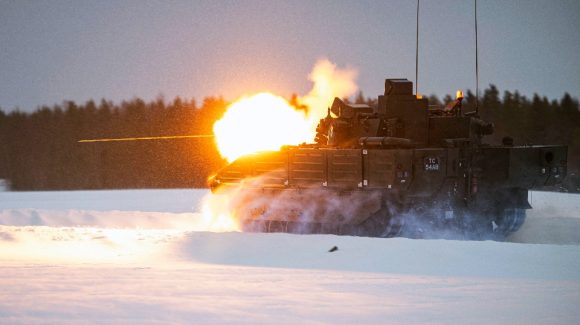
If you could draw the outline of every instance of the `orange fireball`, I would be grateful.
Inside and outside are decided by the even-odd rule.
[[[250,97],[245,97],[232,104],[227,110],[222,119],[216,122],[213,129],[219,151],[230,162],[243,155],[261,151],[278,150],[284,145],[295,145],[313,140],[310,130],[310,125],[303,111],[296,111],[284,98],[268,93],[260,93]]]

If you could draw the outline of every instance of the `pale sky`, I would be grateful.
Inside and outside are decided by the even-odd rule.
[[[383,92],[383,79],[391,77],[415,78],[415,0],[344,1],[58,1],[0,0],[0,107],[7,112],[17,107],[26,112],[44,104],[51,105],[67,100],[83,101],[104,98],[116,101],[138,97],[149,100],[162,94],[168,99],[178,96],[202,100],[203,96],[219,95],[231,100],[266,89],[288,98],[292,93],[305,94],[311,86],[306,77],[318,58],[328,58],[340,67],[349,66],[359,70],[358,84],[367,96],[374,97]],[[530,97],[534,92],[559,99],[565,91],[580,97],[580,0],[478,0],[480,89],[492,83],[502,90],[517,90]],[[419,93],[445,95],[459,89],[475,89],[473,0],[422,0],[421,4]]]

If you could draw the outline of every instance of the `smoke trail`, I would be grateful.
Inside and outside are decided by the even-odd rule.
[[[356,82],[358,74],[357,70],[351,67],[339,68],[333,63],[325,58],[318,60],[308,78],[313,82],[313,88],[308,94],[299,100],[309,107],[308,116],[314,135],[317,122],[327,114],[327,109],[331,104],[335,97],[343,98],[353,96],[358,89]]]

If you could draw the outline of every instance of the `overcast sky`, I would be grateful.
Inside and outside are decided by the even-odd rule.
[[[415,0],[341,1],[50,1],[0,0],[0,107],[7,112],[15,108],[30,111],[43,104],[50,105],[71,99],[77,101],[105,98],[117,101],[137,96],[148,100],[163,94],[168,100],[176,96],[201,98],[211,95],[222,95],[229,100],[261,90],[269,90],[287,97],[292,93],[305,94],[311,87],[306,77],[318,58],[326,57],[340,66],[355,67],[359,72],[358,84],[367,96],[375,96],[383,92],[383,80],[388,77],[404,77],[415,80]],[[496,84],[502,90],[517,90],[530,97],[535,91],[550,98],[560,98],[565,91],[580,97],[580,0],[478,0],[480,85]],[[443,95],[462,89],[475,89],[473,0],[422,0],[421,4],[419,93]]]

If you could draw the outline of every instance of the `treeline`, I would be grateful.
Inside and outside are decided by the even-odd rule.
[[[168,103],[161,98],[147,103],[139,98],[117,104],[103,99],[99,103],[89,101],[81,105],[71,101],[51,107],[43,107],[33,113],[13,112],[6,114],[0,110],[0,177],[9,180],[12,190],[27,190],[149,188],[204,187],[208,176],[224,164],[217,151],[212,138],[117,142],[77,143],[82,139],[140,137],[202,134],[211,134],[214,121],[222,116],[227,104],[222,98],[208,97],[199,106],[195,100],[184,100],[177,98]]]
[[[77,143],[81,139],[140,137],[176,135],[212,134],[213,123],[222,116],[227,104],[222,98],[206,97],[200,105],[194,100],[175,99],[169,103],[161,98],[148,102],[138,99],[116,103],[105,100],[99,102],[89,101],[83,104],[77,104],[71,101],[51,107],[43,107],[33,113],[13,112],[7,114],[0,110],[0,179],[9,179],[12,190],[103,189],[126,188],[168,188],[205,187],[207,177],[226,164],[220,157],[212,138],[90,143]],[[479,99],[480,114],[483,119],[494,122],[496,132],[485,140],[493,144],[499,144],[505,135],[514,138],[516,144],[569,144],[569,166],[567,187],[576,192],[580,185],[580,113],[578,100],[565,93],[560,100],[549,100],[536,94],[531,99],[514,92],[505,91],[502,95],[492,84]],[[468,90],[464,103],[464,113],[475,109],[475,95]],[[450,102],[453,98],[447,96],[441,100],[435,96],[430,96],[430,104],[441,104]],[[361,92],[352,101],[375,104],[377,100],[365,98]]]

